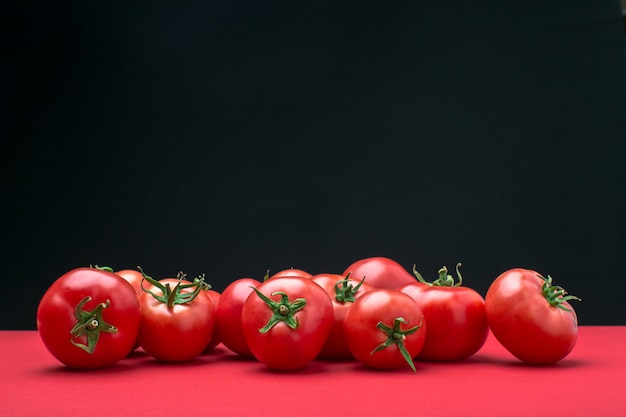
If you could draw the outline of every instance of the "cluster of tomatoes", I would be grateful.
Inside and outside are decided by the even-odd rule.
[[[463,286],[458,263],[455,278],[443,267],[434,281],[428,283],[414,267],[412,275],[397,262],[384,256],[360,259],[348,267],[343,274],[313,274],[297,269],[288,269],[265,277],[262,281],[251,278],[240,278],[230,283],[221,293],[211,289],[202,275],[190,281],[182,272],[175,278],[154,279],[141,269],[114,271],[109,268],[90,267],[73,269],[57,279],[44,294],[37,311],[37,327],[44,345],[61,363],[73,368],[90,369],[111,366],[139,347],[159,361],[175,363],[189,361],[220,344],[241,356],[255,359],[275,370],[294,370],[302,368],[317,358],[337,360],[355,359],[372,368],[387,369],[409,366],[415,371],[414,360],[456,361],[468,358],[480,350],[490,330],[501,344],[521,361],[531,364],[552,364],[566,357],[575,345],[577,337],[577,317],[568,301],[578,299],[535,271],[518,268],[505,271],[493,281],[484,298],[473,289]]]

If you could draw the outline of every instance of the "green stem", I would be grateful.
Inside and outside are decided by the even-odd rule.
[[[559,308],[565,311],[572,312],[572,310],[561,303],[572,300],[582,301],[580,298],[572,295],[568,295],[568,293],[562,287],[553,285],[552,282],[552,278],[549,274],[546,278],[541,275],[538,276],[543,280],[542,291],[543,295],[551,306]]]
[[[148,293],[160,302],[164,303],[170,308],[175,305],[191,303],[205,287],[204,278],[204,273],[196,278],[195,278],[193,282],[183,283],[187,275],[182,272],[182,271],[177,274],[177,283],[173,289],[169,283],[162,283],[147,275],[139,265],[138,270],[142,273],[143,277],[141,284],[142,290]],[[161,294],[157,294],[151,290],[143,287],[144,280],[161,290]],[[189,288],[193,288],[193,292],[183,292],[183,290]]]
[[[284,292],[278,291],[271,294],[273,296],[280,295],[281,297],[280,301],[275,301],[263,294],[257,288],[250,286],[254,291],[266,304],[273,314],[269,321],[258,331],[261,333],[266,333],[280,322],[284,322],[289,328],[294,329],[299,328],[299,322],[295,314],[296,313],[304,308],[306,304],[306,300],[303,298],[298,298],[291,303],[289,302],[288,295]]]
[[[354,287],[349,279],[351,273],[349,272],[344,279],[337,282],[334,287],[335,291],[335,300],[340,303],[353,302],[355,301],[355,296],[358,291],[362,285],[365,279],[365,277]]]
[[[431,286],[436,286],[459,287],[462,285],[462,276],[459,269],[462,264],[458,262],[455,269],[458,278],[458,282],[456,284],[454,277],[448,274],[448,270],[446,266],[443,266],[438,272],[438,277],[435,281],[431,282],[426,281],[420,273],[416,269],[415,264],[413,267],[413,273],[421,283]]]
[[[399,317],[394,320],[393,327],[390,327],[381,321],[377,324],[377,328],[386,334],[387,338],[384,342],[377,346],[370,354],[373,354],[382,350],[394,344],[397,346],[404,358],[414,372],[417,372],[411,356],[404,345],[404,342],[408,336],[416,332],[422,325],[422,320],[418,325],[405,330],[400,329],[402,324],[407,324],[407,321],[403,317]]]
[[[114,326],[105,322],[102,316],[104,309],[110,306],[110,302],[108,299],[103,303],[98,304],[93,310],[89,311],[83,310],[83,307],[93,299],[88,295],[78,303],[75,308],[75,315],[77,322],[71,330],[71,337],[70,341],[73,345],[82,349],[89,354],[93,354],[97,345],[99,338],[101,332],[113,333],[117,333],[118,329]],[[86,344],[81,343],[73,340],[84,335],[87,340]]]

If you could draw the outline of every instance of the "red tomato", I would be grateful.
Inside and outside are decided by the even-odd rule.
[[[497,340],[511,353],[523,362],[531,364],[552,364],[566,357],[574,347],[577,339],[578,331],[576,314],[568,301],[579,299],[566,293],[563,288],[553,285],[551,277],[545,278],[537,272],[529,269],[516,268],[504,272],[494,280],[487,292],[485,299],[486,314],[489,326]]]
[[[123,269],[124,270],[114,271],[115,274],[120,276],[131,284],[135,290],[138,296],[142,294],[143,292],[141,285],[142,285],[143,275],[139,270]]]
[[[264,282],[256,288],[243,305],[241,320],[244,336],[255,358],[272,369],[283,370],[293,370],[303,368],[318,355],[331,331],[333,324],[333,308],[330,298],[320,286],[309,279],[298,277],[279,277]]]
[[[353,357],[345,341],[343,334],[343,323],[345,316],[355,299],[365,293],[374,289],[374,287],[363,281],[354,279],[348,276],[344,276],[337,274],[317,274],[312,277],[311,280],[321,286],[329,296],[332,302],[334,313],[334,321],[333,328],[321,351],[318,356],[325,359],[349,359]]]
[[[351,352],[356,359],[367,366],[377,369],[395,369],[407,364],[415,371],[415,367],[412,359],[419,353],[424,344],[427,331],[425,318],[417,303],[409,296],[398,291],[383,288],[379,288],[368,292],[357,298],[345,316],[343,330],[345,339]]]
[[[128,355],[134,347],[140,322],[140,311],[138,299],[131,285],[120,277],[110,272],[91,268],[78,268],[64,274],[50,286],[40,301],[37,312],[37,327],[43,343],[54,357],[69,367],[89,369],[111,366]]]
[[[252,288],[261,284],[261,282],[252,278],[240,278],[230,283],[222,292],[216,311],[216,328],[215,330],[217,337],[222,343],[226,347],[235,353],[243,357],[252,358],[253,355],[245,339],[242,328],[241,321],[241,314],[244,303],[248,297],[253,292]]]
[[[309,279],[314,275],[310,273],[300,269],[296,269],[292,267],[288,269],[282,270],[269,276],[269,270],[265,280],[280,277],[301,277]]]
[[[179,278],[167,278],[157,281],[146,275],[143,277],[153,286],[144,286],[144,292],[140,299],[142,317],[139,332],[139,339],[141,346],[148,354],[161,361],[168,362],[185,362],[193,359],[203,352],[208,345],[212,335],[215,322],[214,308],[209,297],[203,288],[203,280],[191,282],[184,279],[184,274],[179,274]]]
[[[415,277],[410,274],[407,270],[394,260],[384,257],[370,257],[355,262],[346,269],[343,274],[344,276],[349,273],[356,279],[363,279],[364,277],[369,284],[377,288],[381,288],[396,289],[401,285],[415,281]]]
[[[221,294],[217,291],[210,289],[204,290],[211,300],[211,304],[214,309],[214,313],[217,321],[217,317],[215,312],[217,311],[217,306],[219,305],[219,301]],[[211,351],[214,348],[219,344],[220,344],[220,340],[217,334],[216,330],[216,326],[214,326],[211,338],[206,348],[205,347],[205,352]]]
[[[418,303],[428,324],[428,330],[423,348],[416,357],[420,359],[442,361],[462,360],[475,354],[484,344],[489,331],[485,311],[485,302],[481,295],[471,288],[461,286],[462,278],[458,268],[462,264],[458,264],[456,269],[459,280],[456,284],[453,277],[449,275],[445,266],[439,270],[439,278],[431,283],[426,282],[420,274],[415,271],[419,281],[403,285],[397,290],[409,295]]]

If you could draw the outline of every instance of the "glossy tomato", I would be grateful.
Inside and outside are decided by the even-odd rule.
[[[281,277],[268,280],[253,289],[243,306],[241,320],[244,336],[255,358],[272,369],[283,370],[293,370],[302,368],[312,361],[319,353],[332,329],[334,319],[332,303],[326,292],[317,284],[309,279],[298,277]]]
[[[399,291],[382,288],[378,288],[368,292],[357,298],[345,316],[343,330],[345,339],[351,352],[356,359],[369,367],[379,369],[395,369],[407,364],[415,371],[413,359],[423,347],[427,333],[427,324],[419,305],[409,296]]]
[[[127,269],[121,269],[123,270],[114,271],[115,274],[120,276],[130,283],[135,290],[139,297],[143,292],[142,287],[143,274],[139,270]]]
[[[131,285],[120,277],[110,272],[92,268],[78,268],[64,274],[51,285],[41,299],[37,312],[37,328],[43,343],[53,356],[69,367],[87,369],[107,367],[114,364],[128,355],[133,348],[136,341],[140,320],[140,311],[138,299]]]
[[[462,360],[475,354],[484,344],[489,331],[486,317],[484,300],[480,294],[471,288],[462,286],[462,277],[459,271],[460,263],[456,268],[458,282],[451,276],[445,266],[439,270],[439,278],[432,282],[427,282],[416,270],[415,273],[419,280],[399,287],[398,290],[409,295],[418,303],[428,324],[428,330],[424,345],[417,357],[424,360],[447,361]]]
[[[211,338],[215,322],[214,308],[209,297],[205,292],[202,278],[193,282],[187,281],[181,272],[177,278],[165,278],[158,281],[144,274],[144,278],[150,285],[144,284],[144,294],[140,297],[141,311],[141,324],[139,330],[139,339],[141,346],[148,354],[161,361],[168,362],[185,362],[193,359],[205,350]]]
[[[576,313],[568,301],[579,299],[566,293],[562,287],[553,285],[551,277],[545,278],[537,272],[529,269],[516,268],[504,272],[495,279],[488,290],[485,299],[486,314],[489,326],[495,337],[509,352],[522,361],[531,364],[552,364],[566,357],[573,349],[577,340],[578,328]]]
[[[285,269],[277,272],[269,276],[269,270],[265,280],[274,278],[283,277],[299,277],[306,278],[310,279],[313,275],[310,273],[301,269],[290,267],[292,268]]]
[[[311,279],[323,288],[329,296],[332,302],[334,313],[334,321],[333,328],[319,355],[320,358],[329,359],[349,359],[353,357],[343,336],[343,322],[347,312],[357,298],[363,294],[375,288],[362,280],[353,279],[349,276],[344,276],[337,274],[331,274],[325,273],[314,275]]]
[[[217,314],[216,314],[219,303],[219,298],[220,300],[221,293],[215,290],[210,289],[206,289],[205,292],[209,297],[211,301],[211,306],[214,310],[215,318],[215,323],[210,341],[205,349],[205,353],[209,351],[216,347],[221,342],[217,334],[216,328],[217,320]]]
[[[377,288],[397,289],[401,285],[416,281],[415,279],[404,267],[394,260],[384,257],[371,257],[356,261],[346,269],[342,275],[346,276],[349,272],[354,279],[361,279],[365,278],[367,283]]]
[[[244,336],[241,323],[241,318],[243,306],[249,295],[253,292],[253,288],[261,284],[261,282],[252,278],[240,278],[230,283],[222,292],[216,310],[216,328],[215,330],[217,337],[226,348],[243,357],[252,358],[253,356]]]

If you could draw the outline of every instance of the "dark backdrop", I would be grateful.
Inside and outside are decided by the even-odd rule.
[[[626,324],[624,265],[626,260],[626,53],[623,22],[618,0],[439,1],[306,1],[177,1],[167,6],[121,2],[17,2],[5,13],[11,33],[5,38],[3,136],[3,267],[9,297],[1,303],[0,328],[34,328],[36,306],[45,289],[61,274],[76,267],[97,264],[122,269],[139,265],[158,279],[183,270],[192,276],[203,272],[218,291],[233,280],[293,266],[313,272],[340,272],[358,258],[385,255],[434,279],[438,267],[463,262],[464,282],[484,295],[490,282],[508,267],[528,267],[553,276],[556,282],[584,300],[575,305],[582,324]]]

